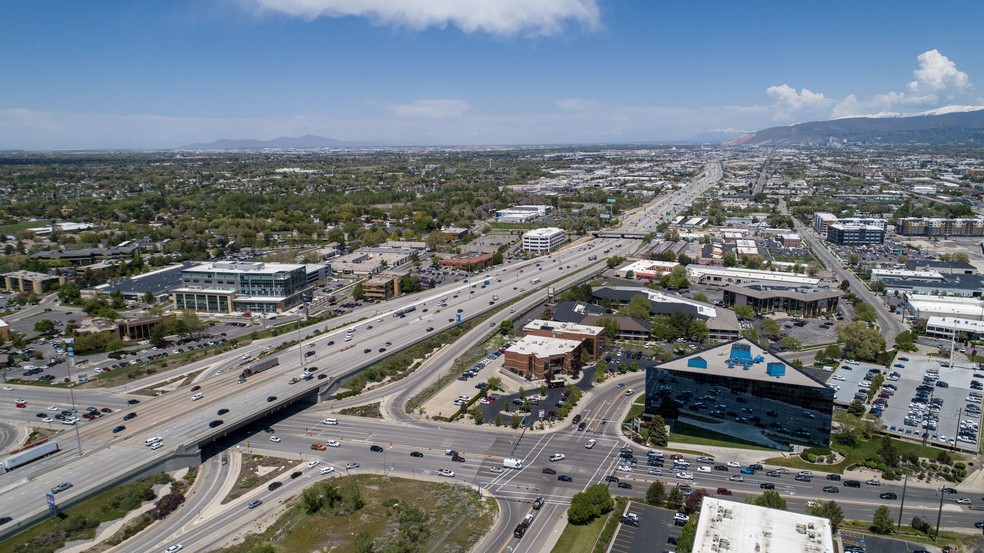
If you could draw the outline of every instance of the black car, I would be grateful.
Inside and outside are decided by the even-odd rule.
[[[317,379],[323,379],[327,378],[327,375],[325,374],[319,374],[317,377]]]
[[[806,482],[810,482],[812,481],[812,477],[807,475],[796,475],[794,479],[797,481]]]
[[[775,489],[775,485],[771,483],[761,483],[759,488],[769,490]]]
[[[272,402],[277,400],[277,396],[268,396],[267,398],[267,402]]]
[[[847,480],[843,482],[844,487],[860,488],[861,486],[861,482],[857,480]]]
[[[719,471],[729,471],[729,468],[725,465],[715,465],[712,469]]]
[[[453,455],[451,459],[452,461],[457,462],[465,462],[465,458],[459,455]]]
[[[617,487],[619,488],[628,489],[632,489],[632,485],[630,483],[621,481],[617,483]]]
[[[140,403],[140,401],[136,399],[131,399],[127,401],[128,405],[135,405]]]
[[[619,478],[615,476],[611,475],[606,475],[604,478],[604,482],[609,483],[615,483],[619,482]]]
[[[894,500],[898,499],[898,497],[896,493],[891,492],[887,492],[879,495],[880,499],[890,500]]]
[[[135,413],[127,413],[123,418],[124,421],[132,420],[132,419],[137,417],[137,414]]]
[[[544,467],[541,471],[545,474],[556,474],[556,470],[549,467]]]
[[[223,420],[219,419],[210,422],[209,425],[210,428],[215,428],[223,424],[224,422]]]
[[[383,452],[384,449],[380,446],[376,445],[372,445],[370,448],[371,451],[376,452]]]
[[[273,491],[277,489],[282,486],[282,483],[278,481],[274,481],[268,485],[268,489],[269,491]]]
[[[112,433],[117,433],[122,431],[126,429],[127,428],[123,425],[118,425],[112,429]]]
[[[764,469],[763,465],[759,464],[752,464],[747,468],[758,471],[764,470]]]
[[[839,488],[836,486],[826,486],[824,487],[823,487],[822,491],[826,493],[839,493]]]
[[[229,412],[229,410],[225,408],[224,408],[217,410],[217,415],[223,415]]]
[[[298,471],[294,471],[290,476],[291,479],[295,479],[301,476],[302,476],[302,472]]]
[[[573,481],[571,477],[567,475],[559,475],[558,478],[559,481],[569,482]]]
[[[825,476],[827,480],[836,481],[840,481],[842,477],[838,474],[829,474]]]
[[[620,517],[620,523],[630,526],[637,527],[639,526],[639,522],[636,518],[625,516]]]
[[[6,524],[12,520],[12,517],[6,516],[2,517],[0,517],[0,525]]]
[[[545,501],[543,497],[539,497],[534,500],[532,507],[535,510],[539,510],[545,503]]]
[[[366,349],[362,352],[366,354],[371,353],[371,349],[367,348]]]
[[[586,427],[586,423],[584,422],[582,422],[578,424],[577,430],[580,431],[584,431]]]
[[[424,456],[422,452],[416,451],[412,451],[410,454],[411,457],[416,457],[421,458]]]

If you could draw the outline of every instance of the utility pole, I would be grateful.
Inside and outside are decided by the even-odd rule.
[[[908,473],[905,473],[902,494],[900,503],[898,523],[897,526],[897,530],[900,531],[901,527],[902,520],[906,493]],[[942,490],[941,495],[942,497]]]
[[[934,542],[938,541],[940,530],[941,516],[942,512],[943,500],[944,494],[943,489],[940,489],[940,501],[939,505],[938,516],[936,526],[936,531],[934,539]]]

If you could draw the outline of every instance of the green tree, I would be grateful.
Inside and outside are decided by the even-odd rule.
[[[681,530],[681,534],[677,540],[676,551],[678,553],[691,553],[695,541],[697,526],[699,519],[699,514],[693,514],[689,519]]]
[[[679,487],[673,487],[667,495],[666,500],[666,507],[670,509],[680,509],[684,503],[685,497]]]
[[[629,302],[622,310],[625,315],[638,319],[647,320],[649,319],[651,311],[651,304],[647,296],[641,293],[632,296]]]
[[[858,416],[862,416],[866,410],[866,408],[863,402],[856,400],[850,403],[848,408],[848,412],[853,415]]]
[[[753,500],[753,504],[763,507],[782,510],[788,510],[786,501],[780,495],[776,490],[766,490],[763,494]]]
[[[619,336],[620,330],[619,325],[615,318],[608,315],[602,315],[597,321],[597,325],[604,328],[606,339],[613,340]]]
[[[792,336],[782,337],[781,344],[787,349],[793,351],[797,351],[801,348],[801,344],[800,340]]]
[[[818,502],[814,506],[807,508],[810,515],[828,519],[834,532],[843,524],[844,518],[843,510],[834,500]]]
[[[514,330],[514,322],[510,319],[506,319],[500,322],[499,329],[499,333],[504,336],[511,335]]]
[[[486,381],[486,391],[494,391],[502,389],[502,377],[491,376]]]
[[[762,331],[767,335],[776,335],[780,333],[780,326],[778,322],[771,318],[765,318],[762,323]]]
[[[55,325],[53,321],[49,319],[42,319],[34,323],[34,330],[42,334],[49,334],[55,331]]]
[[[362,282],[357,282],[353,288],[352,294],[354,299],[360,300],[364,298],[364,293],[363,286]]]
[[[143,295],[143,301],[148,304],[150,304],[154,303],[155,299],[153,292],[149,290],[147,290]]]
[[[858,360],[875,360],[885,346],[885,340],[877,328],[871,328],[865,323],[856,321],[836,328],[839,339],[844,343],[845,351],[854,355]]]
[[[469,413],[473,419],[476,425],[481,425],[484,421],[484,415],[481,409],[477,406],[473,406],[469,411]]]
[[[734,311],[737,317],[741,319],[750,320],[754,318],[755,314],[754,308],[749,305],[743,304],[734,306]]]
[[[650,505],[658,507],[661,507],[666,496],[665,487],[663,483],[657,480],[650,484],[647,490],[646,497],[646,502]]]
[[[111,300],[111,308],[118,310],[123,309],[125,305],[123,294],[120,290],[113,290],[110,296]]]
[[[665,421],[662,416],[657,414],[652,419],[649,429],[649,442],[658,447],[665,447],[668,443],[668,434]]]
[[[725,267],[733,267],[737,265],[738,261],[734,253],[728,251],[723,257],[722,262]]]
[[[836,359],[840,358],[842,354],[840,346],[836,344],[829,344],[824,350],[825,357],[829,359]]]
[[[61,287],[58,292],[59,301],[63,304],[77,304],[81,302],[81,295],[79,290],[73,283],[68,283]]]
[[[888,506],[878,506],[873,515],[873,521],[870,530],[875,533],[880,534],[887,534],[892,533],[895,529],[895,523],[893,519],[891,511]]]
[[[688,274],[686,267],[679,265],[672,269],[670,273],[665,275],[661,279],[662,285],[668,289],[673,290],[685,288],[689,287]]]
[[[567,513],[569,523],[573,525],[582,525],[587,524],[594,519],[594,511],[588,498],[582,492],[576,494],[571,500]]]
[[[889,467],[893,468],[899,465],[900,455],[891,438],[887,436],[882,436],[881,443],[878,452],[884,463]]]
[[[703,293],[700,292],[693,294],[692,298],[696,301],[702,302],[704,303],[708,303],[709,301],[708,297]]]
[[[898,334],[895,339],[895,348],[901,351],[909,352],[913,352],[917,351],[913,334],[907,330]]]

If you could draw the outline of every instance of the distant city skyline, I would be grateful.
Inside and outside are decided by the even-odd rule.
[[[856,115],[921,112],[949,105],[984,105],[984,92],[976,84],[984,71],[977,26],[984,18],[984,3],[964,0],[927,4],[866,1],[835,3],[701,1],[676,4],[643,0],[177,0],[162,2],[109,0],[96,3],[5,0],[0,25],[4,45],[0,67],[0,149],[156,149],[221,139],[268,139],[309,134],[346,141],[373,141],[405,145],[478,145],[643,142],[699,140],[782,125]]]

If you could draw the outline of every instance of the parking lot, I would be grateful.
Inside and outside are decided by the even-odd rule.
[[[680,536],[681,528],[673,524],[673,512],[637,502],[629,502],[625,513],[637,514],[638,526],[627,524],[620,524],[614,537],[609,551],[613,553],[637,553],[672,552],[676,550],[675,540]]]

